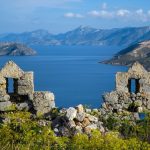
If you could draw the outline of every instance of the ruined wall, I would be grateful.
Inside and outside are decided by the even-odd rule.
[[[118,91],[129,92],[129,86],[128,88],[129,80],[132,79],[138,79],[139,81],[139,92],[141,93],[150,94],[150,73],[145,70],[143,66],[136,62],[131,68],[129,68],[128,72],[118,72],[116,75],[116,90]]]
[[[43,91],[44,92],[39,91],[41,92],[34,92],[33,101],[34,109],[36,110],[37,114],[44,114],[49,113],[52,108],[55,107],[54,94],[49,92]]]
[[[126,111],[133,112],[144,112],[148,110],[150,110],[150,72],[147,72],[142,65],[137,62],[132,65],[127,72],[118,72],[116,75],[116,90],[111,92],[105,93],[103,97],[104,98],[104,102],[102,105],[102,114],[117,112],[122,112]],[[135,84],[136,88],[138,88],[138,91],[132,92],[130,88],[131,88],[131,79],[133,79],[136,81]]]
[[[17,92],[19,95],[28,95],[29,97],[29,98],[33,99],[34,88],[33,77],[33,72],[27,72],[25,73],[24,73],[22,77],[18,79]]]
[[[53,93],[47,92],[35,92],[34,89],[34,79],[33,72],[25,72],[16,65],[13,61],[8,61],[5,66],[1,69],[0,74],[0,111],[5,111],[9,110],[14,109],[14,105],[17,109],[21,110],[25,110],[23,109],[29,110],[31,109],[36,111],[38,113],[40,112],[41,114],[48,113],[51,109],[51,108],[55,107],[54,97]],[[14,83],[13,85],[14,91],[13,93],[9,93],[8,88],[9,85],[8,80],[9,78],[13,79]]]

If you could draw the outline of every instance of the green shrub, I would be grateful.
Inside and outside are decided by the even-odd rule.
[[[124,129],[127,130],[126,133],[126,138],[121,137],[120,133],[118,132],[109,132],[103,135],[97,130],[93,130],[90,136],[89,136],[85,134],[77,134],[72,137],[73,138],[61,137],[56,137],[54,133],[51,129],[49,125],[45,126],[41,126],[39,123],[39,118],[34,119],[32,118],[30,113],[28,112],[8,112],[10,113],[1,114],[0,117],[3,118],[7,118],[8,122],[4,123],[5,124],[0,123],[0,149],[5,150],[150,150],[150,144],[147,142],[149,138],[150,126],[150,119],[148,116],[144,122],[139,122],[138,126],[135,128],[137,129],[132,131],[139,133],[137,134],[133,134],[131,137],[129,133],[130,128],[127,127],[128,122],[124,122]],[[113,119],[112,123],[116,122]],[[142,137],[141,141],[139,137],[140,136]]]

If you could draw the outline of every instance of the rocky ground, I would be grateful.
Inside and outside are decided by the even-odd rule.
[[[90,134],[91,130],[96,129],[97,129],[103,133],[104,133],[106,129],[103,126],[103,122],[101,122],[99,118],[100,112],[98,109],[87,109],[83,107],[84,106],[80,104],[74,108],[75,107],[71,107],[67,109],[61,109],[56,111],[56,109],[52,112],[50,116],[52,120],[52,128],[54,131],[56,135],[61,136],[71,136],[78,133],[85,133]]]
[[[115,55],[114,57],[109,60],[104,61],[101,63],[116,65],[125,65],[130,66],[135,62],[137,61],[140,62],[149,72],[150,68],[150,64],[149,66],[150,58],[150,40],[142,42],[141,42],[130,46],[125,49],[122,50],[116,54]]]

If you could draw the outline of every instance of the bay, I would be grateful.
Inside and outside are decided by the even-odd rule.
[[[34,71],[34,75],[35,89],[37,91],[52,91],[55,95],[56,107],[65,107],[74,106],[81,103],[89,106],[95,108],[100,106],[103,100],[102,95],[106,92],[111,91],[115,89],[115,76],[116,72],[122,71],[126,71],[128,67],[120,66],[115,66],[98,63],[101,61],[107,59],[111,57],[118,51],[122,49],[122,47],[111,47],[113,46],[108,47],[100,46],[102,47],[90,46],[44,46],[38,45],[40,46],[32,46],[39,54],[35,56],[4,56],[0,57],[0,67],[2,67],[8,60],[12,60],[16,63],[25,71]]]

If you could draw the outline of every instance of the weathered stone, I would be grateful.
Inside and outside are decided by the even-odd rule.
[[[92,130],[97,129],[97,124],[91,124],[89,125],[85,128],[90,128]]]
[[[68,127],[71,128],[77,127],[76,126],[76,125],[74,121],[72,120],[71,119],[68,123]]]
[[[91,128],[89,128],[85,127],[84,130],[84,131],[86,134],[90,134],[91,132]]]
[[[143,108],[142,107],[138,107],[138,111],[139,113],[143,112]]]
[[[67,127],[63,126],[62,126],[60,127],[59,128],[59,132],[60,132],[62,136],[66,136],[67,137],[71,136],[71,133]]]
[[[54,133],[58,134],[59,132],[60,131],[56,128],[54,128]]]
[[[148,100],[147,103],[147,109],[149,109],[150,111],[150,100]]]
[[[13,106],[11,102],[9,101],[5,101],[7,102],[0,102],[0,111],[8,111],[13,109],[11,107]]]
[[[78,134],[79,133],[83,133],[82,128],[81,126],[76,126],[75,128],[74,135]]]
[[[75,117],[76,119],[77,111],[75,108],[71,107],[68,109],[67,108],[66,114],[66,118],[69,120],[73,120]]]
[[[142,101],[141,100],[138,100],[134,101],[135,106],[137,106],[141,107],[142,105]]]
[[[83,112],[79,112],[81,113],[77,113],[76,118],[78,121],[82,122],[85,117],[85,113]]]
[[[91,109],[85,109],[86,114],[87,113],[91,113]]]
[[[75,123],[77,126],[81,126],[82,128],[82,123],[78,121],[75,121]]]
[[[98,118],[89,114],[86,114],[86,117],[90,120],[88,121],[94,122],[98,122]]]
[[[109,103],[113,105],[118,103],[118,96],[117,92],[113,91],[114,92],[104,94],[104,100]]]
[[[84,128],[84,132],[87,134],[90,134],[92,130],[93,130],[97,129],[97,125],[95,124],[92,124],[88,125],[88,126]]]
[[[4,67],[2,69],[0,73],[1,73],[3,77],[8,78],[20,78],[23,74],[24,73],[22,69],[21,69],[12,61],[8,61]]]
[[[82,123],[82,127],[85,127],[89,125],[90,123],[89,119],[88,118],[84,118],[83,122]]]
[[[100,122],[97,123],[97,127],[100,131],[100,132],[104,133],[105,131],[104,127],[103,126],[103,122],[98,121]]]
[[[63,108],[58,111],[62,114],[65,114],[67,109],[65,108]]]
[[[141,93],[137,93],[137,96],[141,96]]]
[[[94,108],[96,109],[93,109],[93,112],[98,112],[98,109]]]
[[[136,120],[140,120],[139,113],[133,113],[133,115]]]
[[[33,101],[34,109],[36,110],[37,114],[44,114],[49,113],[51,109],[55,107],[54,96],[54,94],[49,92],[34,92],[34,96]]]
[[[2,96],[4,95],[0,96],[0,102],[9,101],[10,100],[10,96],[8,95],[6,95]]]
[[[103,103],[102,106],[102,108],[107,109],[106,103]]]
[[[77,106],[76,107],[78,113],[83,113],[84,112],[84,108],[82,104],[80,104]]]
[[[19,103],[16,105],[17,109],[21,111],[24,110],[29,111],[31,109],[32,105],[31,103],[26,101],[27,102]]]

